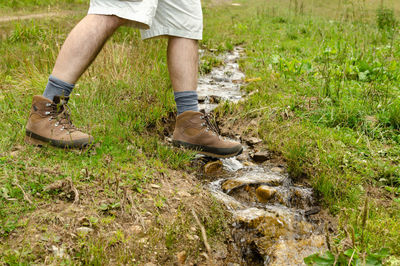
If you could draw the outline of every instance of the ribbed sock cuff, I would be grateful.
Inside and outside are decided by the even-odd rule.
[[[177,107],[178,115],[186,111],[198,111],[198,96],[196,91],[183,91],[181,92],[174,92],[174,95]]]
[[[50,74],[49,79],[46,88],[43,94],[43,96],[51,100],[53,100],[54,96],[61,96],[68,97],[71,93],[75,85],[73,84],[68,83],[59,79],[58,78],[51,75]]]

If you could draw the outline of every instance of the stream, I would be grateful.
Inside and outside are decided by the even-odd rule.
[[[274,163],[268,155],[268,151],[260,152],[255,149],[261,140],[254,138],[249,142],[242,141],[244,148],[243,154],[233,158],[218,160],[217,161],[203,158],[205,177],[210,180],[209,188],[215,198],[224,204],[232,214],[234,220],[232,234],[235,249],[240,253],[243,260],[238,262],[230,263],[230,265],[305,265],[303,259],[312,254],[326,250],[325,236],[322,224],[311,217],[319,211],[311,188],[297,183],[288,175],[285,169],[285,165]],[[212,69],[210,73],[199,78],[198,91],[200,109],[209,114],[223,101],[238,102],[244,98],[241,88],[245,75],[240,71],[238,61],[243,53],[242,47],[236,47],[232,51],[219,56],[224,63],[219,67]]]

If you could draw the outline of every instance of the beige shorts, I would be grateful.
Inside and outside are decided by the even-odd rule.
[[[88,13],[89,14],[115,15],[119,17],[127,19],[131,21],[130,25],[141,29],[141,33],[142,39],[145,39],[164,35],[181,37],[198,40],[202,40],[203,21],[201,5],[201,0],[90,0],[90,7]]]

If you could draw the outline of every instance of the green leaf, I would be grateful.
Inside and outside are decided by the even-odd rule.
[[[353,249],[349,249],[345,251],[344,250],[344,255],[349,256],[347,257],[351,257],[353,254],[354,250]]]
[[[98,208],[100,209],[98,210],[107,211],[109,207],[107,204],[106,204],[105,203],[101,204]]]
[[[321,255],[317,253],[305,258],[304,257],[304,262],[308,265],[318,265],[316,266],[323,265],[333,265],[335,261],[335,257],[334,256],[331,252],[328,251],[324,253],[326,254]]]
[[[382,263],[380,259],[372,257],[373,256],[368,256],[366,259],[366,264],[364,265],[369,266],[375,266],[382,265]]]
[[[370,254],[368,255],[373,257],[382,259],[389,256],[390,254],[390,250],[387,248],[382,248],[382,249],[374,253],[373,253]]]
[[[382,259],[389,256],[390,254],[390,250],[387,248],[382,248],[382,249],[374,253],[368,254],[367,258],[366,259],[366,265],[370,266],[381,265],[382,265]]]

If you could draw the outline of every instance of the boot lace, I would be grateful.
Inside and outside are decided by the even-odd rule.
[[[219,137],[220,133],[220,131],[217,125],[209,114],[205,114],[200,117],[204,122],[200,125],[206,128],[206,131],[210,131],[215,135]]]
[[[54,103],[49,103],[45,106],[50,107],[50,111],[47,111],[45,114],[50,116],[49,121],[54,120],[58,121],[55,124],[56,127],[61,126],[61,130],[66,130],[71,133],[77,130],[75,126],[73,124],[71,120],[70,113],[70,109],[66,102],[64,101],[60,101],[62,102],[58,104]]]

